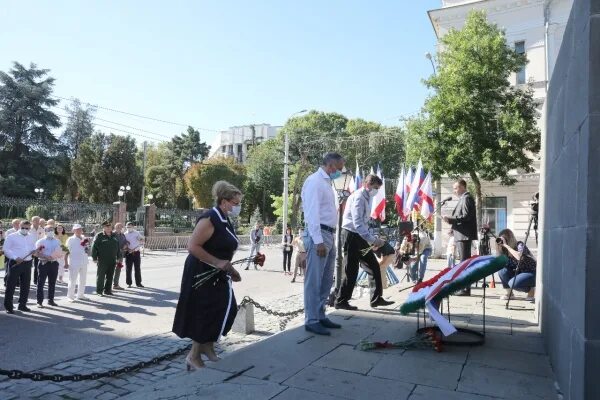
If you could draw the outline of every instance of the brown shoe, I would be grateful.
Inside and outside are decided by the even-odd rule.
[[[115,285],[114,284],[113,289],[118,290],[124,290],[124,288],[119,286],[120,285]]]

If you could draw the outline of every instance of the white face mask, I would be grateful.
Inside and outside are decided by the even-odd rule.
[[[27,236],[29,234],[29,230],[25,229],[20,229],[20,232],[23,236]]]
[[[49,238],[54,238],[55,236],[55,232],[53,231],[48,231],[47,233],[46,231],[46,236]]]
[[[233,206],[231,211],[228,212],[229,216],[234,217],[240,216],[239,215],[241,211],[241,204],[239,205]]]
[[[375,188],[372,188],[368,190],[369,196],[371,197],[375,197],[378,192],[379,189]]]
[[[134,231],[134,229],[130,227],[128,227],[127,230],[128,233],[130,233]]]

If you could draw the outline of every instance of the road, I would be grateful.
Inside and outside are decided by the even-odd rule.
[[[14,315],[7,315],[2,308],[0,315],[0,368],[31,370],[59,362],[65,359],[79,356],[101,348],[155,334],[170,331],[178,297],[185,254],[161,253],[145,254],[142,260],[142,272],[144,288],[133,288],[115,292],[115,297],[98,297],[93,295],[96,271],[95,264],[90,262],[86,291],[89,301],[68,302],[66,298],[66,285],[57,285],[56,300],[59,307],[36,308],[35,285],[31,287],[28,306],[33,310],[30,314],[17,311]],[[245,271],[241,266],[242,281],[233,285],[239,303],[244,296],[250,296],[258,302],[267,303],[302,293],[302,282],[290,283],[291,277],[282,273],[282,249],[277,247],[263,249],[267,259],[265,266],[258,271],[252,269]],[[248,255],[249,250],[243,246],[233,259],[239,259]],[[0,304],[5,299],[3,286],[0,290]],[[123,270],[120,280],[121,286],[125,286],[125,274]],[[18,298],[18,290],[15,297],[15,305]]]

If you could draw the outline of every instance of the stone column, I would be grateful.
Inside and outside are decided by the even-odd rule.
[[[542,271],[543,296],[541,300],[542,314],[542,331],[555,374],[565,399],[600,399],[600,385],[595,381],[600,374],[600,291],[598,287],[600,283],[600,168],[598,162],[600,145],[600,0],[575,0],[548,90],[544,161],[545,178],[541,194],[542,198]]]
[[[156,206],[153,204],[143,206],[145,207],[144,230],[144,235],[147,237],[153,235],[155,231],[156,221]]]
[[[118,201],[113,203],[113,222],[112,220],[113,225],[119,222],[121,223],[125,223],[127,209],[126,211],[126,204],[127,203]]]

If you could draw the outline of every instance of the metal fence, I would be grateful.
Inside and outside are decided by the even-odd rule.
[[[100,224],[103,220],[111,220],[113,213],[113,205],[109,204],[100,204],[77,202],[59,202],[46,199],[34,199],[20,198],[0,197],[0,219],[26,218],[28,211],[45,219],[54,219],[58,221],[76,221],[83,224],[90,225]]]
[[[146,238],[144,247],[146,251],[158,250],[171,251],[187,251],[187,248],[191,235],[178,236],[164,235],[154,235]],[[272,235],[264,237],[264,241],[263,246],[280,246],[282,239],[282,235]],[[250,244],[250,235],[240,235],[238,238],[240,245],[249,246]]]

